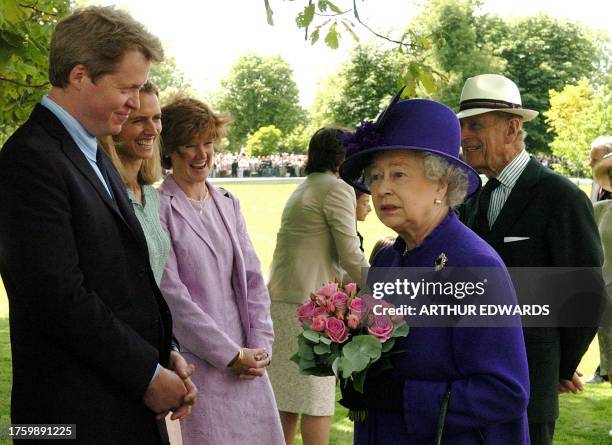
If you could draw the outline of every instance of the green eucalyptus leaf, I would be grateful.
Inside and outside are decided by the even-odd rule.
[[[327,344],[323,343],[319,343],[314,346],[313,350],[315,354],[322,355],[326,354],[330,352],[330,346]]]
[[[405,320],[402,320],[401,322],[394,326],[394,331],[393,329],[392,336],[393,338],[400,337],[405,337],[407,336],[409,332],[409,328]]]
[[[319,29],[315,29],[311,34],[310,39],[312,45],[313,45],[319,40],[320,34]]]
[[[367,374],[367,370],[365,370],[361,372],[356,372],[353,377],[353,386],[356,391],[362,394],[363,394],[364,385]]]
[[[319,343],[320,339],[321,336],[319,332],[314,331],[307,329],[303,331],[303,336],[310,341],[314,343]]]
[[[384,353],[385,353],[391,350],[393,347],[395,343],[395,339],[393,338],[391,338],[381,345],[383,346],[382,347],[381,352]]]

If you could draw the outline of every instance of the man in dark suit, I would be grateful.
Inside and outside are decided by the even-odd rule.
[[[13,134],[0,153],[0,271],[8,294],[13,364],[12,423],[47,424],[76,424],[76,442],[91,444],[152,444],[164,442],[165,428],[160,419],[171,410],[176,418],[188,415],[198,392],[188,378],[192,369],[172,346],[172,324],[170,312],[159,290],[150,267],[145,239],[117,171],[96,143],[96,137],[117,134],[131,111],[139,108],[139,89],[146,80],[152,62],[158,62],[164,57],[160,42],[127,14],[111,8],[92,7],[79,10],[59,22],[52,37],[49,70],[51,90],[35,108],[28,121]]]
[[[602,263],[602,250],[591,204],[587,196],[571,182],[541,165],[525,151],[523,123],[536,117],[537,112],[522,108],[520,93],[514,82],[502,76],[486,74],[467,79],[462,94],[459,118],[461,122],[463,154],[467,163],[490,179],[477,196],[466,202],[460,210],[462,220],[498,251],[507,267],[600,267]],[[530,399],[528,414],[532,445],[551,444],[558,411],[558,392],[580,392],[582,384],[576,369],[595,334],[596,328],[533,327],[524,329],[530,377]]]

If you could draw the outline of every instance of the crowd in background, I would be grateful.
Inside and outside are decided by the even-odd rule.
[[[216,154],[212,177],[232,177],[236,178],[251,177],[299,177],[305,175],[304,168],[306,161],[306,155],[282,153],[265,156],[248,156],[244,154],[239,154],[226,152]]]

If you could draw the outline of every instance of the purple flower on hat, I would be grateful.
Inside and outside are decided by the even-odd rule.
[[[384,145],[384,137],[378,130],[378,125],[376,122],[368,120],[362,120],[361,123],[354,132],[342,135],[342,141],[347,151],[347,157],[355,154],[360,151],[374,147]]]

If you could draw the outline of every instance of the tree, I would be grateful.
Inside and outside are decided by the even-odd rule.
[[[561,163],[555,167],[563,174],[582,177],[589,176],[589,150],[591,142],[598,136],[612,134],[612,90],[596,91],[587,80],[582,80],[573,85],[566,85],[561,92],[550,90],[551,109],[544,113],[547,123],[556,135],[550,145],[553,154],[561,159]]]
[[[285,137],[282,143],[283,151],[288,151],[286,152],[305,154],[307,151],[311,135],[314,132],[310,130],[310,127],[306,127],[302,124],[299,124]]]
[[[507,61],[507,67],[504,74],[516,82],[520,89],[524,107],[544,112],[550,108],[548,91],[553,90],[561,91],[565,84],[574,83],[583,78],[589,79],[600,75],[600,61],[604,56],[605,49],[599,45],[588,29],[575,24],[540,15],[512,22],[508,34],[500,41],[497,53]],[[529,124],[528,146],[534,152],[547,152],[554,135],[550,132],[545,120],[540,118]]]
[[[221,82],[222,90],[216,108],[231,113],[233,121],[228,137],[232,146],[236,149],[245,142],[248,136],[262,127],[273,125],[286,134],[291,132],[293,128],[306,119],[305,113],[299,104],[299,93],[298,88],[293,78],[293,71],[287,62],[278,56],[268,57],[263,57],[253,53],[249,53],[240,57],[232,67],[228,77]]]
[[[36,2],[20,2],[16,0],[3,0],[0,4],[0,144],[21,124],[26,120],[34,106],[49,89],[48,72],[49,43],[53,29],[58,20],[69,12],[71,4],[70,0],[40,0]]]
[[[246,143],[246,153],[250,156],[264,156],[279,152],[280,144],[282,140],[282,131],[272,125],[262,127],[256,131],[253,135],[249,137]]]
[[[432,98],[444,103],[458,111],[461,91],[466,78],[485,73],[502,74],[505,67],[505,60],[495,55],[493,45],[486,39],[486,35],[497,32],[506,25],[499,19],[487,15],[479,16],[475,15],[481,2],[474,0],[432,0],[424,7],[422,12],[414,20],[410,27],[421,29],[421,33],[432,35],[437,35],[441,38],[434,40],[427,53],[427,60],[438,70],[447,76],[449,82],[440,84],[438,90],[432,93]],[[487,32],[481,32],[485,28]]]
[[[191,85],[185,80],[184,72],[177,68],[175,59],[171,57],[165,57],[164,61],[152,67],[149,78],[159,89],[161,93],[170,88],[178,91],[186,89]]]
[[[320,41],[321,36],[327,46],[333,49],[337,49],[342,36],[348,34],[358,43],[359,38],[355,31],[359,28],[364,29],[379,39],[379,41],[393,44],[402,56],[402,68],[396,72],[398,82],[405,86],[403,97],[414,96],[418,87],[422,87],[425,91],[432,92],[436,90],[439,83],[447,80],[443,74],[433,69],[420,55],[431,45],[431,40],[437,36],[418,33],[411,29],[407,29],[397,37],[392,37],[379,33],[362,20],[359,13],[357,0],[316,0],[302,0],[304,7],[295,18],[297,27],[304,30],[305,40],[309,40],[313,45]],[[273,12],[268,0],[264,0],[268,25],[274,25]]]
[[[330,87],[327,88],[327,92],[336,91],[328,96],[328,103],[316,102],[320,108],[318,112],[327,118],[328,123],[353,127],[357,125],[364,119],[374,119],[386,104],[389,98],[399,89],[398,76],[402,69],[403,57],[396,49],[384,50],[379,47],[368,45],[359,45],[351,51],[349,60],[343,64],[336,75],[330,78]]]

